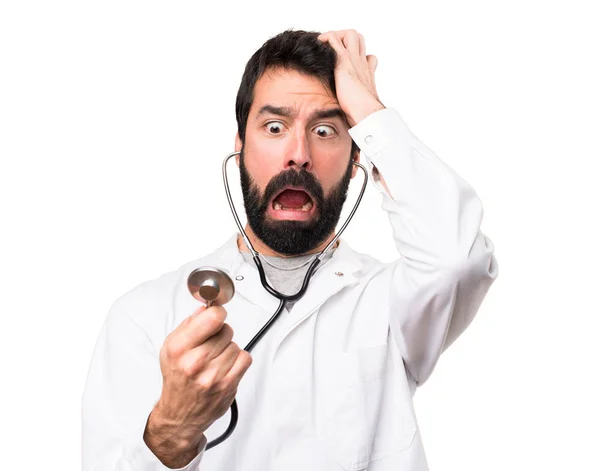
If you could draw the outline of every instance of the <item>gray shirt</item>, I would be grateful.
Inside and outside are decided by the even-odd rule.
[[[267,279],[273,288],[285,295],[291,295],[297,293],[300,289],[307,271],[312,261],[319,254],[312,254],[289,257],[267,256],[261,254],[260,257],[265,273]],[[331,257],[335,249],[329,251],[317,267],[315,272],[319,270]],[[246,262],[250,263],[252,266],[256,266],[251,253],[247,252],[241,252]],[[287,311],[291,310],[296,301],[288,301],[286,305]]]

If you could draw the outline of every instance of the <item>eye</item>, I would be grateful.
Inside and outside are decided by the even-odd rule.
[[[267,129],[267,131],[271,134],[280,134],[283,130],[284,127],[282,123],[278,122],[270,122],[265,125]]]
[[[326,138],[331,136],[335,134],[336,133],[335,129],[331,126],[325,125],[319,125],[313,130],[321,137]]]

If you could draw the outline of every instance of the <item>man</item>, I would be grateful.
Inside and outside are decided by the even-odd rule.
[[[355,176],[360,150],[384,202],[400,257],[388,265],[352,250],[342,239],[316,269],[305,296],[287,309],[250,354],[241,350],[277,309],[278,301],[263,289],[256,266],[242,238],[236,235],[215,252],[133,289],[115,302],[102,329],[92,360],[83,399],[83,469],[96,471],[181,469],[186,470],[427,470],[427,465],[412,402],[413,393],[430,375],[441,353],[467,328],[498,272],[491,241],[479,231],[483,210],[475,191],[411,133],[398,113],[380,103],[374,80],[377,58],[365,54],[364,38],[353,29],[322,34],[289,30],[269,40],[249,59],[235,103],[239,131],[236,140],[249,239],[261,256],[269,281],[286,295],[297,292],[309,263],[333,238],[350,179]],[[220,267],[234,279],[236,295],[225,307],[199,307],[187,290],[186,279],[193,269],[206,265]],[[223,434],[231,420],[227,411],[235,396],[239,409],[239,423],[230,438],[207,451],[206,444]]]

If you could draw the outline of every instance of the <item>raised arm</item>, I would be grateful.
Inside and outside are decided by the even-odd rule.
[[[473,319],[486,293],[499,272],[492,241],[479,230],[483,214],[482,204],[472,187],[468,184],[411,133],[399,114],[394,109],[388,108],[371,114],[349,131],[365,157],[375,183],[383,198],[382,206],[387,213],[392,227],[394,240],[400,257],[395,263],[388,281],[390,288],[390,328],[410,373],[420,385],[429,377],[441,353],[463,332]]]
[[[393,266],[381,274],[388,279],[376,280],[389,286],[390,329],[410,373],[420,385],[429,377],[441,353],[460,335],[473,319],[485,295],[498,273],[493,244],[480,230],[483,211],[481,203],[474,190],[447,165],[413,135],[395,109],[386,109],[379,99],[376,89],[374,76],[378,61],[374,55],[367,55],[363,36],[354,30],[324,32],[319,39],[330,44],[336,52],[338,60],[335,71],[337,99],[347,118],[350,134],[365,156],[374,181],[383,196],[383,208],[387,211],[400,257]]]

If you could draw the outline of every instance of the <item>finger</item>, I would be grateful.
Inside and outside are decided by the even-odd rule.
[[[239,353],[233,365],[223,379],[223,381],[228,383],[237,385],[252,363],[252,358],[249,352],[243,350],[239,352]]]
[[[348,52],[341,40],[336,34],[328,33],[320,36],[319,37],[321,41],[329,43],[336,53],[337,57],[338,63],[348,60]]]
[[[358,34],[359,38],[359,53],[361,57],[362,58],[366,58],[366,48],[364,36],[362,34]]]
[[[188,323],[192,321],[192,319],[196,317],[206,310],[208,306],[204,305],[200,305],[190,316],[185,319]],[[182,325],[184,324],[183,322]]]
[[[201,345],[186,352],[178,362],[183,372],[190,376],[195,376],[210,368],[211,362],[218,357],[232,344],[233,330],[228,324],[224,324],[220,332],[214,335]]]
[[[368,56],[367,57],[367,61],[369,72],[369,80],[376,97],[377,97],[377,94],[375,82],[375,72],[377,68],[378,64],[378,60],[376,56],[374,55],[370,55]]]
[[[361,59],[365,59],[367,49],[365,45],[365,38],[363,35],[356,31],[354,31],[355,34],[357,39],[358,49],[358,55]]]
[[[366,58],[366,46],[364,36],[358,32],[359,44],[359,53],[360,57],[359,59],[360,65],[360,69],[364,77],[368,79],[373,76],[372,72],[369,68],[368,62]]]
[[[329,31],[322,33],[316,38],[323,42],[326,42],[330,36],[335,35],[336,33],[336,31]]]
[[[366,58],[369,70],[372,76],[373,76],[378,64],[378,60],[376,56],[374,55],[367,55]]]
[[[338,33],[338,34],[342,41],[342,43],[348,51],[348,56],[352,64],[357,75],[363,80],[366,78],[367,72],[367,66],[364,54],[361,56],[361,36],[356,30],[350,29],[352,30],[345,30]]]
[[[181,329],[176,329],[169,340],[171,352],[178,355],[200,345],[221,330],[228,314],[222,306],[212,306],[204,310],[198,310],[193,314],[188,322],[184,322]]]
[[[216,369],[215,378],[219,381],[223,380],[228,374],[237,361],[239,354],[240,356],[241,351],[240,347],[233,342],[230,342],[220,355],[214,358],[210,363],[208,369]]]
[[[192,320],[206,310],[206,305],[202,305],[196,309],[192,314],[184,319],[167,337],[165,341],[165,344],[176,338],[181,337],[183,331],[185,331]]]
[[[354,30],[347,30],[340,32],[340,37],[344,45],[349,52],[351,57],[354,59],[358,59],[360,56],[360,39],[357,32]]]
[[[328,42],[333,47],[337,54],[341,56],[339,60],[344,60],[349,59],[349,64],[354,70],[355,75],[363,82],[369,80],[369,72],[365,54],[365,46],[364,37],[355,30],[345,30],[341,31],[330,32],[320,36],[320,39]]]
[[[342,42],[348,51],[349,58],[358,77],[364,81],[367,77],[367,66],[365,57],[361,55],[360,51],[361,49],[359,34],[353,30],[344,31],[342,38]]]
[[[209,351],[207,359],[211,360],[219,356],[227,347],[233,339],[233,330],[229,324],[223,324],[223,328],[216,334],[214,335],[201,345],[207,347],[205,348]]]
[[[232,341],[234,334],[234,332],[230,325],[225,323],[220,331],[216,334],[212,336],[202,344],[191,351],[196,353],[194,354],[204,356],[205,361],[209,361],[220,355],[228,346]]]

